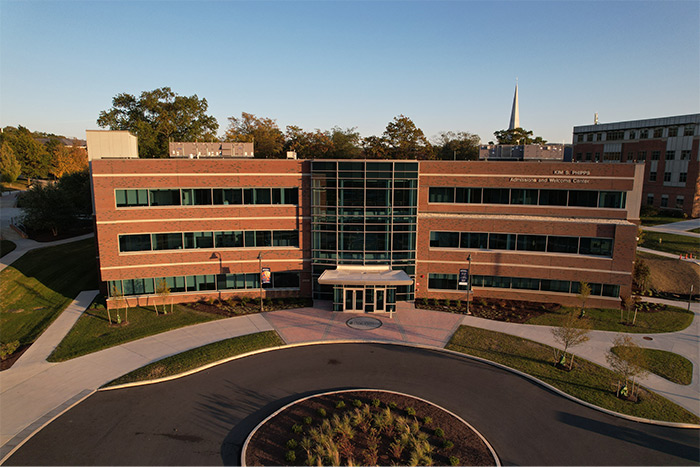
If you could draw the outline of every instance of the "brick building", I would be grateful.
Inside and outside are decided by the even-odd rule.
[[[467,257],[471,254],[471,277],[474,297],[496,297],[575,304],[580,280],[592,284],[591,305],[618,306],[620,294],[630,293],[643,171],[642,164],[577,164],[541,162],[390,161],[370,160],[249,160],[229,158],[185,159],[143,159],[114,155],[104,158],[90,151],[100,275],[106,290],[121,291],[132,304],[154,304],[158,283],[168,283],[174,302],[192,301],[204,297],[259,296],[261,269],[269,268],[270,282],[262,286],[266,297],[303,296],[332,301],[335,311],[393,311],[396,302],[418,298],[466,299],[466,287],[458,283],[459,270],[467,267]]]
[[[700,114],[693,114],[672,117],[579,126],[573,128],[574,161],[581,162],[619,163],[632,162],[646,162],[644,178],[642,203],[659,208],[680,211],[691,217],[700,217],[700,158],[698,149],[700,144]]]

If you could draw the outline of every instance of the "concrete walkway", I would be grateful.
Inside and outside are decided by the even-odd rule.
[[[653,226],[645,227],[641,227],[645,230],[654,230],[665,231],[671,233],[675,233],[680,234],[684,233],[693,235],[700,236],[700,234],[696,234],[691,232],[686,232],[694,229],[700,228],[700,218],[695,219],[688,219],[688,220]]]

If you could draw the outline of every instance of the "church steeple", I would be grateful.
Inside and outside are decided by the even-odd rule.
[[[510,121],[508,129],[511,130],[520,127],[519,118],[519,114],[518,91],[518,85],[516,79],[516,85],[511,114]]]

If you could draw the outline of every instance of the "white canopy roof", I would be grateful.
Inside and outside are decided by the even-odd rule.
[[[401,285],[409,285],[413,284],[413,280],[402,270],[392,270],[390,266],[369,266],[339,265],[336,270],[327,270],[322,273],[318,280],[319,284],[344,285],[392,285],[396,286]]]

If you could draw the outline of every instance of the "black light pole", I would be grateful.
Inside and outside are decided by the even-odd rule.
[[[263,297],[262,276],[262,253],[260,252],[257,258],[259,261],[259,274],[260,296],[260,311],[263,312]]]
[[[471,293],[471,283],[472,285],[471,277],[472,273],[471,268],[471,254],[469,254],[467,259],[468,261],[468,275],[467,279],[468,281],[467,298],[466,313],[469,314],[470,295]]]

